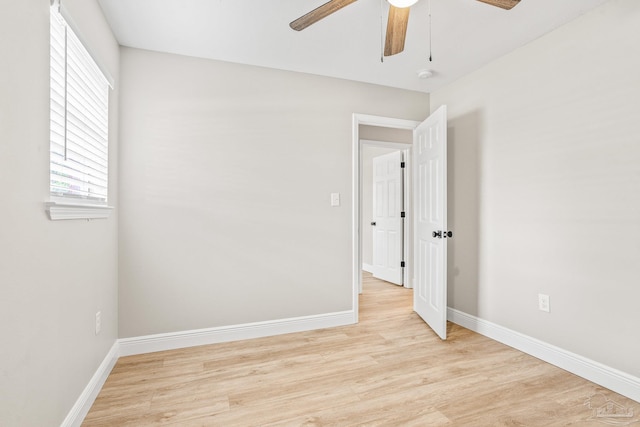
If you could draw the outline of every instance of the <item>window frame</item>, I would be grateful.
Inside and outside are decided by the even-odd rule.
[[[109,167],[109,89],[113,87],[113,81],[97,62],[87,48],[67,13],[57,3],[51,6],[50,15],[50,134],[49,185],[49,201],[44,204],[50,220],[89,219],[108,218],[114,207],[108,205]],[[68,147],[76,147],[80,150],[96,147],[96,140],[90,140],[88,132],[99,131],[97,165],[102,169],[95,178],[90,178],[93,183],[96,179],[102,183],[97,197],[91,197],[92,187],[88,178],[75,181],[79,188],[69,191],[55,191],[54,182],[56,175],[53,171],[72,166],[67,157]],[[91,124],[74,116],[75,126],[67,117],[72,114],[67,99],[70,95],[69,86],[75,85],[85,88],[93,86],[99,95],[98,101],[89,100],[88,97],[81,97],[79,101],[74,101],[79,107],[75,111],[85,115],[85,105],[92,108],[97,106],[103,114],[100,118]],[[81,58],[72,66],[85,76],[76,82],[68,83],[71,78],[69,61]],[[67,138],[67,130],[81,127],[87,135]],[[76,154],[81,161],[72,165],[79,165],[81,169],[87,169],[88,155]],[[63,41],[59,33],[54,37],[55,25],[61,25],[65,32]],[[75,172],[71,175],[65,175],[63,170],[62,178],[70,180],[87,172]],[[64,156],[61,161],[61,147],[64,147]],[[64,96],[64,104],[60,102],[59,95]],[[71,37],[73,46],[68,43]],[[54,48],[57,56],[54,61]],[[59,98],[54,102],[54,95]],[[57,85],[54,92],[53,85]],[[59,58],[62,51],[63,57]]]

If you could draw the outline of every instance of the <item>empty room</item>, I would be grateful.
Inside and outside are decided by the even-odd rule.
[[[640,2],[633,0],[22,0],[3,2],[0,44],[0,184],[3,190],[0,236],[0,426],[358,426],[562,426],[639,425],[640,409]]]

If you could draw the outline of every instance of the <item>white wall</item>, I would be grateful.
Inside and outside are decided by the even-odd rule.
[[[48,200],[49,188],[49,0],[3,2],[0,18],[0,48],[3,58],[0,74],[0,186],[0,320],[0,423],[4,426],[53,426],[61,423],[115,341],[117,333],[117,212],[108,220],[51,222],[44,212],[44,202]],[[118,47],[95,1],[65,0],[65,4],[88,37],[91,50],[101,58],[116,79],[118,74]],[[111,171],[109,191],[110,203],[117,206],[117,91],[111,93],[110,157]],[[102,310],[103,331],[98,337],[94,335],[95,312]]]
[[[640,322],[640,261],[640,56],[637,49],[640,38],[640,4],[635,0],[613,0],[603,6],[437,92],[431,98],[432,109],[447,103],[449,112],[450,176],[450,227],[456,233],[450,247],[450,306],[547,342],[628,373],[640,377],[638,326]],[[537,310],[537,293],[550,294],[552,311],[548,314]]]
[[[411,130],[391,128],[367,125],[359,125],[359,136],[361,140],[369,140],[387,142],[395,142],[399,143],[412,144],[413,140],[413,131]],[[419,120],[427,119],[424,117]]]
[[[127,337],[351,310],[351,178],[352,112],[419,120],[427,115],[430,101],[427,94],[302,74],[125,48],[121,49],[122,98],[121,109],[121,169],[120,288],[120,337]],[[341,193],[341,207],[330,207],[331,192]]]

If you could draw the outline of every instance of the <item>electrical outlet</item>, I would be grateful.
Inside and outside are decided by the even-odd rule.
[[[539,307],[539,311],[550,312],[550,299],[549,295],[542,294],[538,294],[538,299]]]
[[[101,331],[101,311],[97,311],[95,315],[95,335],[98,335]]]

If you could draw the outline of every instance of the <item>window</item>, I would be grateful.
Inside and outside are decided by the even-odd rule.
[[[54,6],[51,10],[50,29],[50,191],[53,203],[47,203],[51,219],[72,219],[76,217],[54,218],[51,208],[64,206],[66,210],[75,206],[81,206],[85,209],[91,206],[100,211],[100,207],[106,208],[108,183],[108,108],[109,82],[77,36]],[[80,218],[88,218],[84,214],[80,214]],[[104,217],[102,214],[95,217]]]

